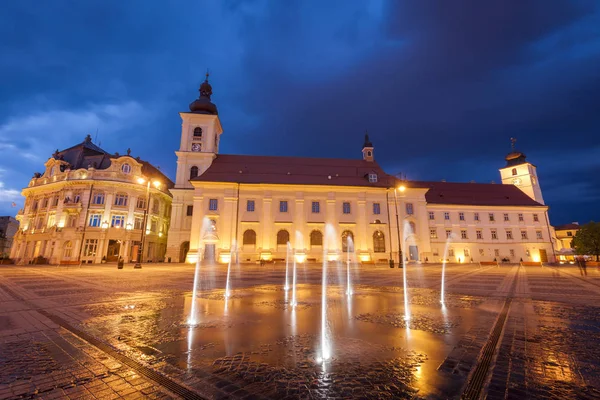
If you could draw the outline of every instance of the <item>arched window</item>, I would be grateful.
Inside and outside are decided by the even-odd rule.
[[[517,175],[517,169],[515,168],[512,169],[512,174],[513,176]]]
[[[64,248],[63,257],[66,258],[70,258],[72,255],[73,246],[71,241],[66,241],[64,244]]]
[[[123,173],[129,174],[131,171],[131,166],[129,164],[125,163],[126,164],[123,164],[121,168]]]
[[[415,223],[411,221],[410,223],[409,221],[409,232],[407,232],[407,235],[416,234],[416,227]]]
[[[190,180],[196,178],[198,175],[198,167],[196,166],[192,166],[190,170]]]
[[[353,251],[354,247],[353,243],[354,241],[353,233],[350,231],[344,231],[342,234],[342,251],[345,252]]]
[[[279,230],[277,234],[277,245],[286,245],[289,241],[289,232],[285,230]]]
[[[310,245],[313,246],[322,246],[323,244],[323,236],[321,232],[317,230],[313,230],[310,234]]]
[[[373,237],[373,251],[377,253],[383,253],[386,251],[385,248],[385,238],[383,233],[379,230],[374,232]]]
[[[256,245],[256,234],[254,230],[249,229],[249,230],[244,231],[243,236],[243,245]]]
[[[194,129],[193,136],[196,138],[201,138],[202,136],[202,129],[201,127],[197,127]]]

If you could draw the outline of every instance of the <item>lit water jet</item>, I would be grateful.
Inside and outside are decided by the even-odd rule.
[[[440,301],[443,305],[444,304],[445,300],[445,272],[448,253],[448,249],[449,245],[453,238],[453,233],[450,233],[450,234],[447,239],[445,245],[443,258],[442,263],[441,289],[441,296]]]
[[[291,249],[291,244],[288,240],[286,247],[285,275],[284,291],[288,291],[289,289],[289,264],[290,256],[292,248]]]
[[[226,284],[225,295],[224,295],[226,300],[230,297],[231,293],[230,279],[232,262],[234,253],[234,249],[236,245],[235,239],[232,243],[231,249],[230,250],[230,254],[227,271]]]
[[[296,295],[297,291],[296,289],[297,285],[297,260],[295,256],[294,255],[293,264],[293,273],[292,294],[292,299],[291,303],[292,307],[296,307],[297,303],[297,299]]]
[[[196,325],[198,324],[197,320],[196,303],[199,280],[200,271],[201,267],[201,259],[202,257],[201,250],[203,243],[203,239],[208,227],[212,225],[211,221],[206,217],[204,217],[202,223],[199,236],[199,243],[197,251],[197,256],[194,276],[194,280],[192,294],[192,299],[190,313],[188,317],[187,323],[190,325]]]
[[[347,273],[346,294],[348,296],[352,296],[353,292],[352,290],[351,277],[350,267],[351,261],[351,252],[353,252],[354,248],[354,244],[352,238],[353,237],[348,236],[347,241],[347,261],[346,259]]]
[[[325,231],[325,237],[323,249],[322,278],[322,293],[321,316],[321,343],[320,356],[317,361],[323,363],[331,358],[331,347],[328,330],[327,307],[327,279],[328,257],[328,253],[327,249],[330,244],[334,242],[335,234],[335,230],[331,224],[326,224]]]
[[[408,297],[408,293],[407,274],[406,262],[407,258],[403,255],[402,259],[403,269],[403,282],[404,304],[404,309],[405,313],[404,318],[406,322],[410,320],[410,313]],[[411,224],[405,220],[403,228],[403,242],[406,243],[409,236],[414,234]],[[408,328],[408,322],[407,323]]]

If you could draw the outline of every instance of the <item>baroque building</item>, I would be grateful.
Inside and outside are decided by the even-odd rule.
[[[148,162],[132,157],[129,150],[126,155],[110,154],[93,143],[89,134],[83,142],[64,150],[55,152],[44,165],[44,173],[36,173],[22,193],[25,198],[24,208],[18,212],[17,217],[21,227],[15,236],[10,257],[20,264],[33,263],[71,264],[111,262],[121,258],[126,262],[138,261],[143,248],[142,262],[163,262],[166,249],[166,236],[170,225],[171,196],[168,189],[174,185],[166,176]]]
[[[514,150],[505,157],[506,165],[500,169],[502,184],[431,182],[401,180],[384,172],[375,159],[374,147],[367,134],[362,147],[362,158],[346,159],[229,155],[219,154],[219,143],[223,131],[216,106],[211,102],[212,90],[207,78],[200,87],[200,97],[190,104],[189,111],[180,113],[182,120],[181,140],[177,156],[177,175],[173,195],[172,221],[168,234],[167,257],[174,261],[194,262],[199,258],[216,262],[228,262],[231,253],[242,263],[285,258],[288,242],[299,260],[317,261],[341,259],[349,249],[364,263],[395,261],[439,262],[445,258],[451,262],[510,261],[554,261],[553,237],[535,166],[527,161],[525,154]]]

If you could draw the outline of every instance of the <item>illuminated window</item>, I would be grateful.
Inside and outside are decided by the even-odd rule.
[[[437,239],[438,238],[437,233],[437,229],[433,228],[431,228],[430,231],[430,238],[435,239]]]
[[[243,245],[256,245],[256,233],[255,231],[250,229],[243,232]]]
[[[63,256],[65,258],[70,258],[72,255],[73,246],[71,241],[67,241],[64,243]]]
[[[353,251],[353,245],[351,245],[351,243],[353,244],[353,233],[350,231],[344,231],[341,236],[342,240],[342,251],[344,252],[348,252]]]
[[[143,218],[141,217],[135,217],[134,220],[134,229],[139,230],[143,228]]]
[[[209,199],[209,210],[212,211],[217,211],[218,209],[218,199]]]
[[[101,226],[101,222],[102,214],[91,214],[89,220],[89,226],[92,227],[99,227]]]
[[[116,206],[120,206],[124,207],[127,206],[128,198],[127,194],[119,193],[117,195],[116,193],[114,204]]]
[[[98,239],[86,239],[83,251],[83,256],[86,257],[93,257],[96,255],[98,244]]]
[[[253,200],[247,200],[247,207],[246,207],[248,212],[254,212],[255,210],[255,201]]]
[[[125,216],[123,215],[113,215],[111,219],[111,227],[124,227],[125,223]]]
[[[385,246],[385,239],[384,234],[380,231],[375,231],[373,235],[373,251],[376,253],[383,253],[386,251]]]
[[[105,196],[103,192],[95,192],[92,198],[92,204],[99,205],[103,205],[105,201]]]
[[[323,242],[323,236],[321,232],[317,230],[313,230],[310,234],[310,245],[313,246],[322,246]]]
[[[138,197],[136,201],[136,208],[141,209],[145,209],[146,207],[146,199],[143,197]]]
[[[286,230],[279,230],[277,234],[277,245],[286,245],[289,241],[289,232]]]

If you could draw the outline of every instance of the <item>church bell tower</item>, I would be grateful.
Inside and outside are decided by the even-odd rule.
[[[527,162],[525,154],[516,150],[515,147],[516,139],[511,138],[511,152],[505,158],[506,162],[506,166],[500,169],[501,178],[503,184],[511,184],[516,186],[531,198],[541,204],[545,204],[543,198],[542,193],[537,174],[536,166]]]
[[[209,74],[207,72],[205,80],[199,87],[200,96],[189,105],[190,112],[180,112],[182,124],[180,147],[176,152],[177,158],[177,168],[175,188],[192,188],[189,180],[204,173],[218,153],[220,136],[223,131],[218,115],[217,106],[211,102],[212,88],[208,81]]]

